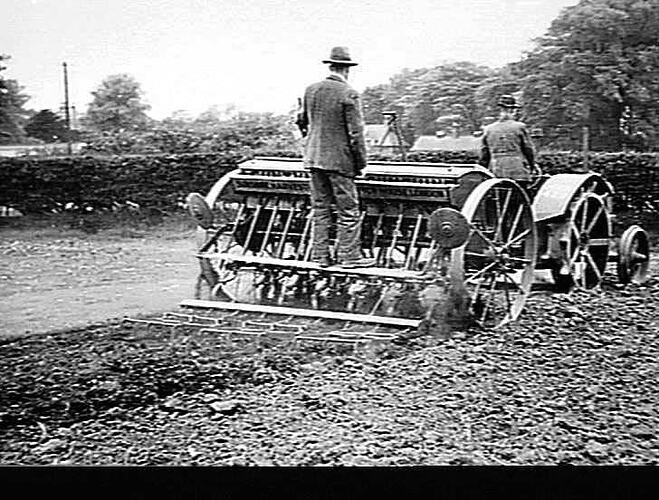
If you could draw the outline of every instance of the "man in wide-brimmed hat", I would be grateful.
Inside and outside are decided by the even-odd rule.
[[[337,214],[337,243],[336,262],[343,267],[369,267],[374,265],[374,259],[362,258],[360,237],[361,227],[358,195],[354,179],[367,166],[363,119],[359,95],[347,82],[350,67],[358,64],[351,59],[347,47],[333,47],[330,57],[321,62],[329,65],[330,75],[322,81],[311,85],[305,91],[302,107],[297,123],[306,141],[304,149],[304,163],[311,173],[310,185],[314,227],[312,243],[312,259],[325,267],[332,264],[329,242],[329,229],[331,222],[331,204],[335,203]]]
[[[497,103],[501,110],[498,121],[486,127],[482,136],[481,145],[480,164],[490,169],[496,177],[504,177],[525,182],[532,181],[534,175],[540,175],[541,171],[535,164],[535,154],[533,145],[529,134],[524,123],[515,120],[515,112],[520,107],[512,95],[501,95]]]

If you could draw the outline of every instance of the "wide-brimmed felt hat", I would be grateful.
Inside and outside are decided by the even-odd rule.
[[[518,105],[514,96],[505,94],[507,95],[501,95],[498,100],[497,104],[499,107],[508,108],[520,108],[520,106]]]
[[[351,60],[349,52],[347,47],[333,47],[331,51],[329,58],[322,61],[323,63],[328,64],[332,64],[350,66],[354,66],[358,64],[358,63]]]

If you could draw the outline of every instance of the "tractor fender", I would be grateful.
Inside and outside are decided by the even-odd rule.
[[[588,173],[566,173],[553,175],[543,183],[533,200],[533,210],[536,222],[545,221],[557,217],[565,216],[569,210],[570,204],[579,193],[590,192],[607,198],[607,206],[613,191],[613,186],[598,173],[590,172]]]

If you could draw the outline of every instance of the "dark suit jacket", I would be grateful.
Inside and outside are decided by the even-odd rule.
[[[524,123],[513,120],[499,120],[485,128],[481,141],[480,164],[490,169],[496,177],[505,177],[520,180],[531,180],[531,171],[534,166],[534,148]]]
[[[359,94],[340,77],[335,75],[331,75],[322,81],[311,85],[305,91],[302,110],[296,121],[306,141],[304,151],[304,166],[319,168],[349,176],[357,176],[367,164],[364,134],[364,127]]]

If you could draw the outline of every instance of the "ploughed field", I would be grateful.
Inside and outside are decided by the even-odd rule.
[[[447,337],[416,336],[406,332],[393,342],[357,348],[309,342],[292,344],[281,339],[257,340],[204,332],[197,328],[152,327],[115,322],[56,333],[32,335],[0,341],[0,462],[4,464],[289,465],[551,464],[657,464],[659,460],[659,419],[656,382],[659,374],[659,280],[655,277],[642,286],[620,287],[610,275],[599,289],[562,294],[534,291],[519,321],[496,330],[472,330]],[[658,255],[653,255],[653,276],[659,276]],[[333,328],[325,323],[313,327]]]

